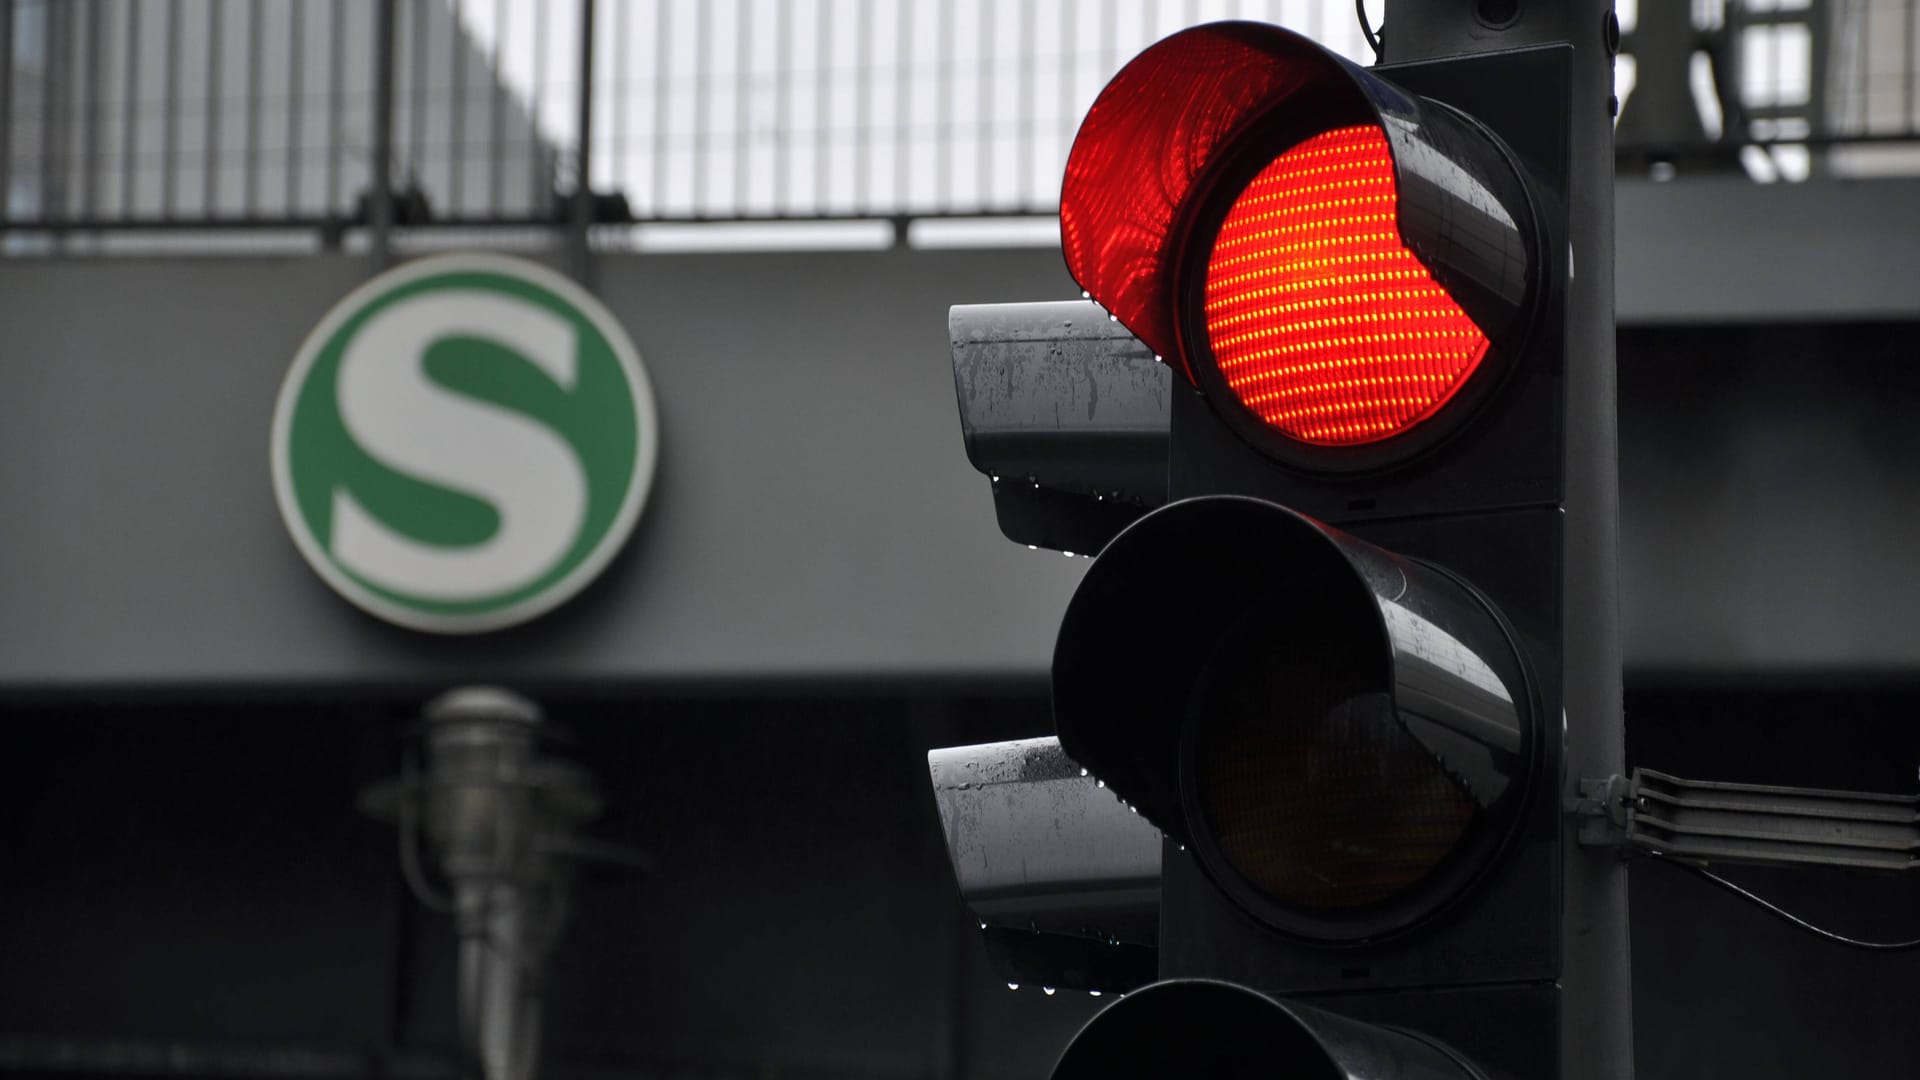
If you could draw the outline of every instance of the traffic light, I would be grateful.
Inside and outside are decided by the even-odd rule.
[[[1610,171],[1590,167],[1607,136],[1610,9],[1577,0],[1559,5],[1487,5],[1449,48],[1472,54],[1364,69],[1280,27],[1236,21],[1191,28],[1153,45],[1120,71],[1091,106],[1072,148],[1062,192],[1061,235],[1068,268],[1089,297],[1171,368],[1165,496],[1130,514],[1087,572],[1061,624],[1051,673],[1060,746],[1163,834],[1158,977],[1096,1018],[1066,1051],[1054,1076],[1131,1075],[1586,1078],[1630,1076],[1624,883],[1612,856],[1579,848],[1567,812],[1583,778],[1620,772],[1619,669],[1615,630]],[[1410,42],[1475,6],[1440,0],[1388,17],[1392,42]]]

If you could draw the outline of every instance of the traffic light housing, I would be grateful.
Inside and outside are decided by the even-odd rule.
[[[1054,1074],[1066,1079],[1153,1060],[1188,1072],[1234,1063],[1244,1075],[1574,1078],[1628,1076],[1624,885],[1604,857],[1575,848],[1563,808],[1581,777],[1619,771],[1618,658],[1614,620],[1610,176],[1588,169],[1604,132],[1600,7],[1583,0],[1536,19],[1530,46],[1365,70],[1282,28],[1236,21],[1191,28],[1154,45],[1118,73],[1089,111],[1069,159],[1060,216],[1067,266],[1090,297],[1173,369],[1165,505],[1129,524],[1102,550],[1065,613],[1053,663],[1054,710],[1061,747],[1162,832],[1160,978],[1092,1022]],[[1593,38],[1537,43],[1590,10]],[[1423,16],[1394,17],[1395,40],[1420,32]]]

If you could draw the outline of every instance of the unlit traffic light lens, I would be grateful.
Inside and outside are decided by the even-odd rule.
[[[1262,634],[1244,624],[1226,640],[1203,674],[1190,717],[1192,783],[1212,845],[1233,871],[1266,897],[1290,908],[1321,912],[1343,911],[1388,901],[1431,875],[1468,838],[1480,814],[1478,803],[1435,754],[1408,731],[1388,694],[1370,690],[1368,673],[1335,644],[1352,640],[1346,627],[1290,627]]]
[[[1489,348],[1490,341],[1406,245],[1397,230],[1393,156],[1380,127],[1360,124],[1323,132],[1287,150],[1260,171],[1235,200],[1220,227],[1207,266],[1204,300],[1207,339],[1220,374],[1239,402],[1270,427],[1300,442],[1331,447],[1376,442],[1405,432],[1438,412],[1472,375]]]

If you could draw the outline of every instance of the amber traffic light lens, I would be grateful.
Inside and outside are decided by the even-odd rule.
[[[1402,240],[1396,225],[1397,197],[1393,157],[1382,129],[1361,124],[1323,132],[1290,148],[1261,170],[1234,200],[1219,229],[1207,264],[1204,291],[1205,335],[1219,373],[1240,403],[1272,429],[1300,442],[1323,446],[1346,446],[1377,442],[1406,432],[1438,413],[1469,380],[1488,350],[1489,339]]]
[[[1223,647],[1203,679],[1192,710],[1191,779],[1210,845],[1232,870],[1267,899],[1299,911],[1336,913],[1386,902],[1430,876],[1470,837],[1481,813],[1478,803],[1447,767],[1402,724],[1389,695],[1368,691],[1353,662],[1302,633]],[[1347,636],[1334,631],[1322,640],[1341,640]]]

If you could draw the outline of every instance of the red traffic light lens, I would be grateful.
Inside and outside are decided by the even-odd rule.
[[[1491,342],[1402,240],[1396,224],[1397,196],[1392,152],[1380,127],[1360,124],[1323,132],[1283,152],[1257,174],[1232,203],[1214,241],[1206,272],[1204,302],[1206,336],[1218,370],[1239,402],[1270,427],[1295,440],[1325,447],[1382,441],[1409,430],[1439,411],[1471,377]]]
[[[1091,106],[1072,147],[1062,188],[1061,240],[1069,271],[1090,297],[1201,390],[1222,420],[1252,448],[1295,470],[1329,474],[1393,470],[1440,446],[1499,396],[1534,334],[1541,302],[1555,286],[1527,170],[1494,132],[1463,111],[1416,94],[1291,32],[1246,21],[1191,27],[1148,48],[1118,73]]]

